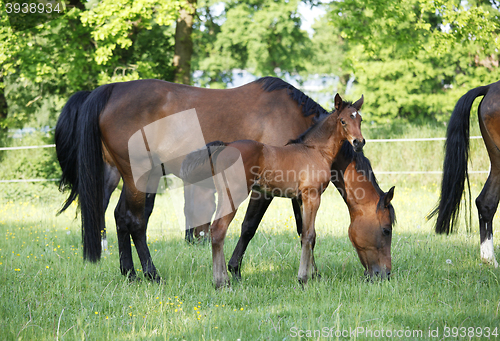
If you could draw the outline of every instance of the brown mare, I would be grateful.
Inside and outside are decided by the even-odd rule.
[[[359,256],[361,262],[365,269],[365,275],[372,277],[379,276],[383,278],[388,278],[392,267],[391,254],[392,227],[396,220],[394,208],[391,203],[394,193],[394,186],[386,193],[381,190],[377,182],[369,161],[363,154],[354,152],[350,143],[346,141],[332,164],[331,181],[336,187],[342,196],[348,207],[351,220],[348,231],[349,237]],[[241,265],[243,256],[258,227],[258,224],[243,224],[241,234],[232,256],[227,267],[237,280],[241,279]],[[302,230],[300,215],[297,219],[297,233],[301,236]]]
[[[192,107],[196,108],[202,130],[206,140],[237,140],[247,138],[274,145],[283,145],[303,132],[314,122],[328,114],[325,110],[299,90],[278,78],[266,77],[235,89],[225,90],[202,89],[155,80],[148,80],[111,84],[100,87],[91,92],[85,91],[78,92],[69,99],[59,118],[55,133],[57,155],[63,172],[61,186],[70,188],[71,192],[62,210],[66,209],[76,197],[80,196],[82,215],[82,229],[85,260],[97,261],[101,255],[100,231],[104,230],[104,213],[112,191],[116,188],[121,174],[107,163],[102,164],[98,159],[102,152],[112,163],[115,158],[130,183],[130,167],[128,163],[127,144],[116,145],[112,155],[105,146],[98,145],[97,138],[102,138],[106,129],[108,138],[127,140],[134,131],[153,121]],[[120,268],[123,274],[134,279],[135,273],[131,251],[130,236],[134,240],[145,275],[153,279],[159,278],[151,260],[145,238],[147,220],[152,210],[155,193],[144,195],[126,182],[115,211],[120,257]],[[272,199],[263,196],[251,200],[241,230],[252,231],[257,227]],[[186,205],[206,197],[205,219],[210,220],[215,209],[213,192],[207,191],[194,196],[186,190]],[[297,223],[300,228],[300,209],[296,199],[292,201]],[[175,127],[170,127],[164,134],[175,134]],[[90,149],[81,144],[93,142]],[[248,240],[252,237],[245,233],[241,237]],[[379,229],[378,224],[374,220],[373,229]],[[107,123],[101,119],[106,112]],[[369,263],[376,262],[377,257]],[[196,225],[188,225],[188,229]]]
[[[298,274],[299,281],[304,284],[316,271],[313,252],[316,236],[314,223],[317,211],[319,207],[321,194],[327,187],[330,182],[332,165],[344,141],[348,141],[360,152],[365,142],[360,129],[362,119],[359,111],[363,102],[363,97],[354,104],[344,102],[337,93],[335,100],[335,111],[311,127],[299,138],[282,147],[268,145],[252,140],[240,140],[228,144],[218,141],[207,144],[209,152],[205,149],[193,152],[186,157],[182,165],[180,176],[184,181],[194,184],[207,178],[204,171],[199,171],[201,165],[211,165],[211,174],[215,182],[219,199],[215,220],[210,228],[212,248],[214,285],[218,288],[230,284],[223,251],[223,247],[227,229],[234,216],[239,205],[252,190],[268,195],[295,198],[300,201],[302,227],[301,236],[302,252]],[[242,171],[234,177],[235,171],[227,171],[240,159]]]
[[[478,107],[478,119],[482,136],[490,159],[490,172],[487,180],[480,194],[475,201],[478,210],[480,229],[480,249],[481,259],[486,262],[498,267],[494,252],[493,241],[493,230],[492,223],[500,198],[500,81],[492,84],[472,89],[460,98],[455,107],[448,126],[445,156],[443,170],[443,176],[440,200],[437,207],[428,217],[438,214],[435,228],[436,232],[449,234],[453,229],[458,216],[465,183],[469,183],[467,164],[468,160],[469,144],[470,110],[475,99],[479,96],[484,96]]]

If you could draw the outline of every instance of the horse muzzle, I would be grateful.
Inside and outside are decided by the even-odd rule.
[[[372,280],[377,279],[388,279],[390,278],[391,270],[384,267],[382,269],[377,265],[378,266],[374,266],[369,270],[365,270],[364,275],[368,277]]]
[[[353,147],[356,152],[361,152],[366,142],[364,138],[362,140],[358,139],[354,139],[352,142]]]

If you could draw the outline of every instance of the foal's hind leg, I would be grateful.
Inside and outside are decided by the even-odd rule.
[[[238,280],[241,279],[241,265],[243,256],[249,243],[253,237],[268,207],[272,200],[272,197],[267,198],[262,194],[258,192],[252,191],[251,198],[242,224],[240,237],[228,265],[228,269],[232,274],[234,278]]]
[[[304,191],[302,194],[303,205],[302,206],[302,213],[303,229],[301,239],[302,250],[298,275],[299,282],[303,284],[307,283],[308,278],[311,278],[315,270],[315,265],[313,251],[315,244],[316,235],[315,228],[315,219],[320,203],[320,196],[319,191]]]
[[[236,214],[236,210],[227,215],[214,221],[211,227],[212,252],[213,264],[213,276],[215,287],[218,288],[229,285],[229,277],[227,271],[223,249],[224,242],[228,226],[231,222]]]
[[[292,205],[296,221],[297,230],[297,234],[301,237],[303,227],[302,214],[302,200],[298,199],[299,198],[296,198],[292,199]],[[320,276],[315,261],[314,254],[312,254],[312,266],[313,268],[311,277],[314,278],[316,277],[319,278]],[[313,241],[312,247],[314,250],[315,242],[315,237]],[[302,238],[301,240],[301,247],[302,245]]]

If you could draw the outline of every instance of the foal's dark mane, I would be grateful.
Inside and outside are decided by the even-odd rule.
[[[293,144],[305,143],[307,137],[315,132],[322,124],[324,120],[326,120],[330,113],[327,113],[327,116],[315,122],[305,131],[298,137],[295,139],[290,140],[286,145]],[[352,106],[352,102],[348,102],[344,101],[339,111],[343,110],[347,107]]]
[[[351,144],[346,140],[341,147],[340,154],[349,162],[355,162],[355,167],[356,171],[363,174],[367,177],[374,187],[381,198],[386,194],[379,186],[370,162],[368,158],[364,156],[363,152],[355,152]],[[396,221],[395,211],[391,203],[388,208],[390,212],[391,223],[394,224]],[[378,206],[376,210],[383,209],[383,200],[380,200]]]

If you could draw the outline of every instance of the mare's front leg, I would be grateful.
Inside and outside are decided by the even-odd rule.
[[[315,230],[315,219],[320,203],[320,196],[319,191],[312,190],[302,192],[302,216],[303,228],[301,238],[302,251],[301,256],[298,274],[299,283],[306,284],[308,279],[312,277],[316,270],[313,251],[315,244],[316,233]]]
[[[263,217],[273,198],[271,197],[266,197],[263,193],[252,191],[251,198],[241,228],[241,234],[231,258],[228,264],[229,271],[230,271],[235,279],[240,280],[241,278],[241,265],[243,256],[249,243],[253,237]]]
[[[236,214],[236,210],[227,215],[214,221],[211,227],[212,252],[213,264],[213,278],[215,286],[217,289],[223,286],[227,286],[230,284],[226,266],[224,254],[223,249],[224,242],[228,227],[231,222]]]

